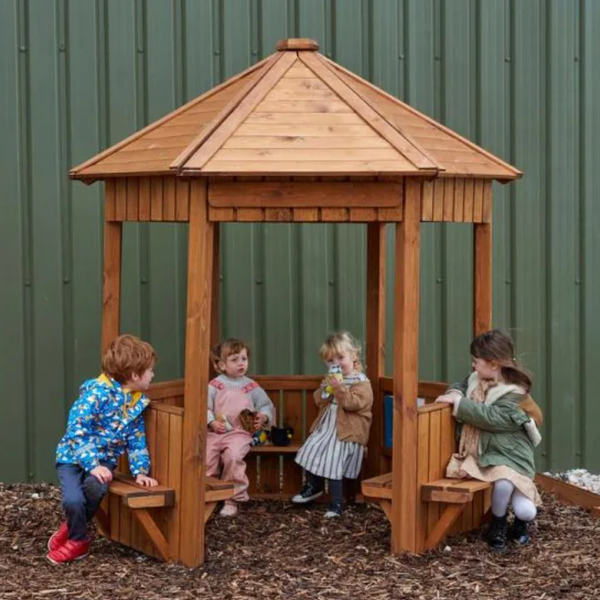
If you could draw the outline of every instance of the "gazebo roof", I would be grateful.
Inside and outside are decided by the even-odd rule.
[[[520,177],[520,171],[457,134],[316,52],[318,45],[311,40],[291,39],[280,42],[276,53],[75,168],[69,174],[76,179],[93,180],[117,176],[137,176],[175,174],[191,176],[376,176],[470,177],[510,180]]]

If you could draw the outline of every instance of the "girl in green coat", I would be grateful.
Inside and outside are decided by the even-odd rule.
[[[478,335],[471,344],[473,373],[462,382],[454,385],[436,401],[452,404],[454,417],[463,424],[460,439],[458,453],[454,454],[447,468],[447,478],[471,478],[493,483],[492,500],[492,520],[487,540],[494,551],[506,548],[508,507],[511,503],[516,518],[507,536],[521,544],[529,542],[528,525],[535,518],[540,500],[535,484],[534,447],[542,440],[538,430],[542,420],[541,410],[529,395],[532,384],[531,376],[515,363],[513,339],[497,329]]]

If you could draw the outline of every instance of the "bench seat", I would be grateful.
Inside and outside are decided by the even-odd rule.
[[[252,446],[250,450],[250,454],[296,454],[299,450],[302,444],[292,444],[285,446],[279,446],[271,444],[264,444],[262,445]]]
[[[491,488],[491,483],[477,480],[464,480],[444,478],[421,485],[421,499],[425,502],[440,502],[454,504],[465,504],[473,500],[473,495],[477,492]]]

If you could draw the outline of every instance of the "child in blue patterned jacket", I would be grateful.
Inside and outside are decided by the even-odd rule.
[[[80,388],[80,394],[70,410],[66,432],[59,443],[56,454],[56,465],[62,493],[62,503],[66,519],[48,541],[48,560],[56,565],[84,558],[89,552],[91,541],[87,534],[87,526],[98,509],[112,479],[119,457],[127,450],[130,470],[138,485],[153,487],[159,483],[149,476],[150,458],[146,443],[145,428],[142,413],[151,401],[142,393],[148,389],[154,376],[153,370],[157,356],[151,345],[132,335],[122,335],[111,343],[102,360],[102,374],[97,378],[86,381]]]

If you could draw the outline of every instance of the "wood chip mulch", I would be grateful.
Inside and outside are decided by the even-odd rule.
[[[561,504],[552,496],[544,495],[544,504],[532,533],[531,545],[499,555],[489,552],[480,532],[449,538],[446,547],[422,556],[389,554],[389,526],[382,512],[369,505],[351,506],[340,520],[323,520],[324,506],[301,508],[277,502],[252,502],[234,519],[212,518],[207,527],[207,560],[203,567],[191,570],[178,565],[168,565],[102,539],[95,541],[90,558],[67,566],[52,566],[45,559],[47,538],[59,524],[59,488],[51,485],[0,485],[0,599],[88,599],[151,600],[207,598],[235,600],[260,599],[355,600],[419,599],[423,600],[510,599],[552,600],[600,598],[600,520],[594,520],[583,510]]]

